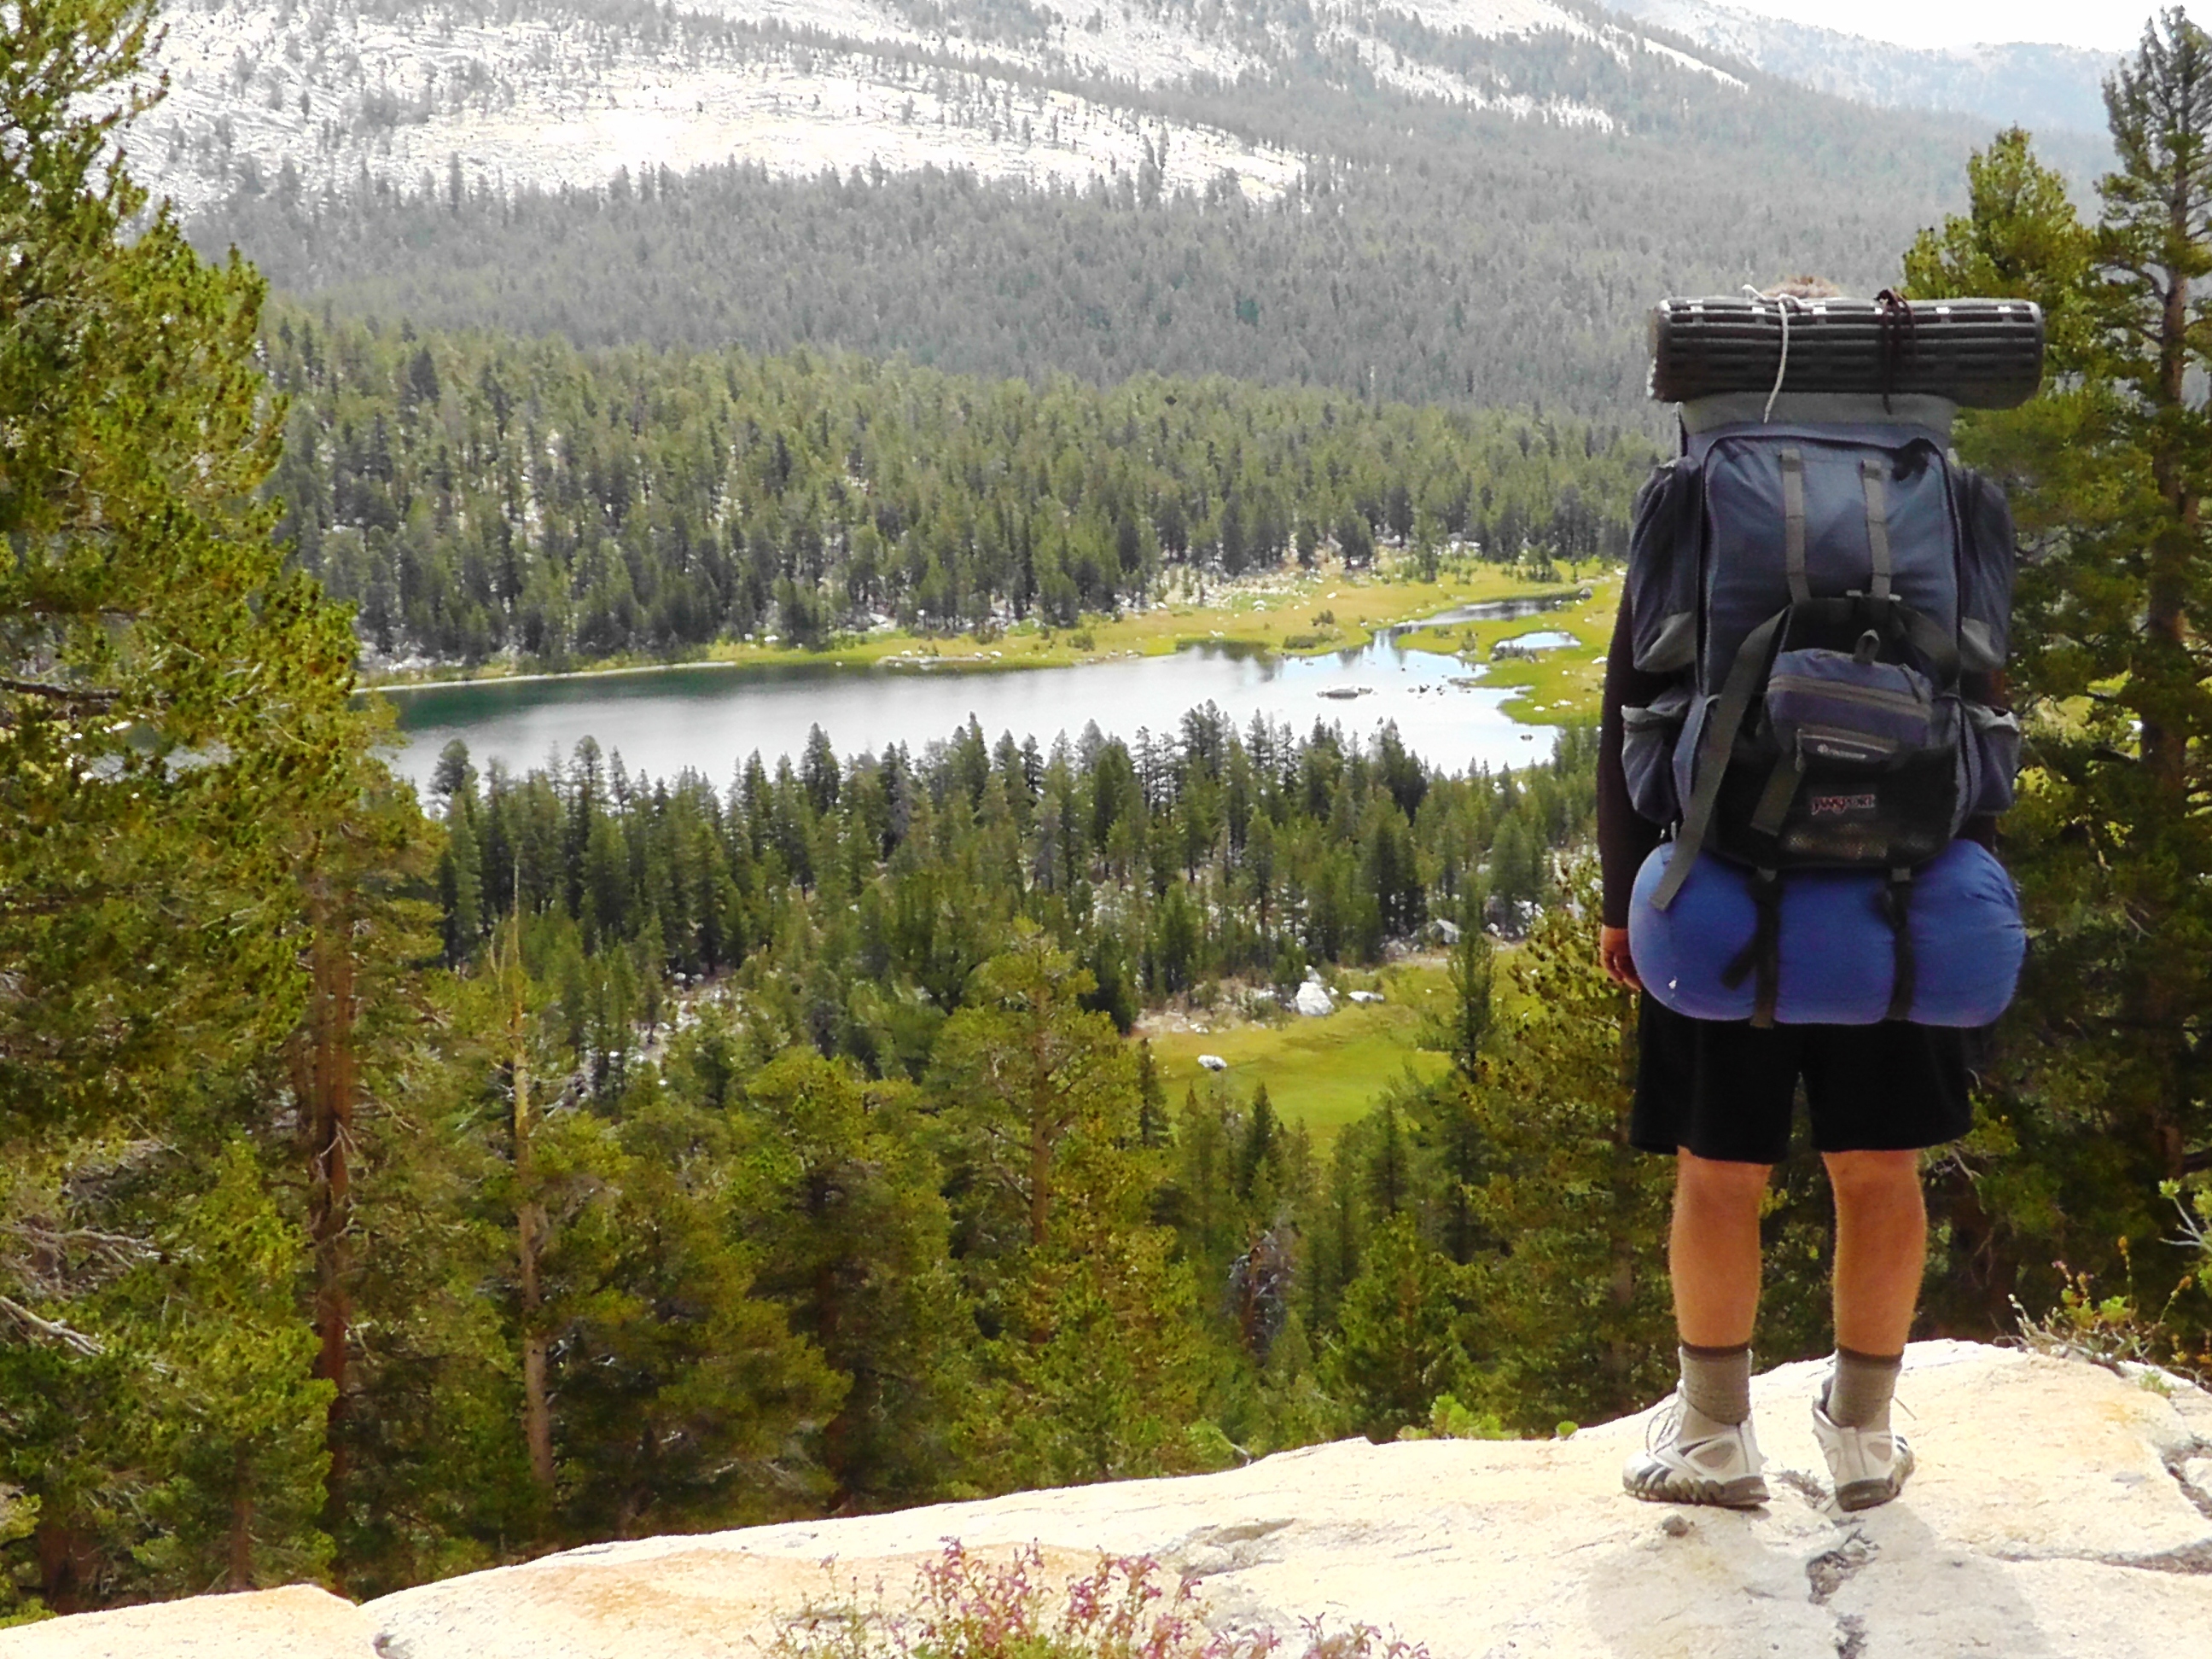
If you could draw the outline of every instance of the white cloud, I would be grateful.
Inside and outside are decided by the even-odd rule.
[[[1834,0],[1723,0],[1736,9],[1917,47],[1938,47],[1986,42],[2019,41],[2055,43],[2118,52],[2133,46],[2154,8],[2162,10],[2172,0],[1853,0],[1847,6]],[[2201,25],[2212,24],[2212,0],[2186,0],[2183,9]]]

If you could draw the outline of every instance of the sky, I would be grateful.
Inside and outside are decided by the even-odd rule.
[[[2051,42],[2118,52],[2137,42],[2147,18],[2171,0],[1715,0],[1718,4],[1919,47],[1936,47],[1984,42],[2021,41]],[[2198,24],[2212,27],[2212,0],[2191,0],[2183,8]]]

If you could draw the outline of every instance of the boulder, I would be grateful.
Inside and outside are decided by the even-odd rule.
[[[948,1537],[986,1555],[1040,1544],[1048,1573],[1073,1577],[1104,1553],[1149,1555],[1197,1578],[1217,1629],[1279,1632],[1298,1653],[1308,1626],[1376,1625],[1443,1659],[1956,1659],[1960,1653],[2105,1659],[2186,1652],[2212,1623],[2212,1499],[2193,1490],[2212,1451],[2212,1398],[2156,1374],[2126,1377],[2093,1365],[1955,1341],[1911,1348],[1899,1395],[1921,1468],[1898,1502],[1851,1516],[1833,1510],[1808,1414],[1824,1363],[1787,1364],[1756,1379],[1753,1398],[1774,1499],[1748,1514],[1639,1504],[1620,1492],[1619,1464],[1644,1441],[1650,1412],[1551,1442],[1346,1442],[1282,1454],[1219,1475],[1092,1486],[883,1515],[598,1546],[394,1594],[361,1609],[386,1659],[755,1659],[792,1616],[880,1583],[892,1597]],[[0,1656],[127,1652],[131,1659],[250,1650],[191,1646],[215,1609],[249,1607],[254,1598],[224,1598],[95,1617],[143,1619],[125,1648],[16,1645],[62,1640],[91,1619],[0,1634]]]
[[[367,1611],[314,1585],[294,1585],[270,1590],[199,1597],[82,1614],[0,1632],[0,1655],[8,1659],[378,1659],[374,1620]]]
[[[1299,1014],[1309,1017],[1326,1016],[1334,1011],[1334,1001],[1328,990],[1318,979],[1310,978],[1299,986],[1292,1005]]]

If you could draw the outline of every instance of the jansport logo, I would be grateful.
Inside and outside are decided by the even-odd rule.
[[[1872,812],[1877,808],[1877,796],[1870,793],[1864,793],[1814,795],[1810,800],[1811,811],[1814,817],[1838,817]]]

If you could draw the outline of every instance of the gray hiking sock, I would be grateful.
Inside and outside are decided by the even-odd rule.
[[[1732,1426],[1743,1423],[1750,1414],[1749,1382],[1753,1360],[1749,1343],[1727,1347],[1703,1347],[1683,1344],[1679,1348],[1681,1379],[1679,1392],[1683,1401],[1694,1411],[1717,1425]]]
[[[1902,1355],[1875,1356],[1839,1346],[1833,1359],[1834,1368],[1825,1392],[1824,1408],[1830,1419],[1843,1428],[1879,1428],[1885,1425],[1902,1363]]]

